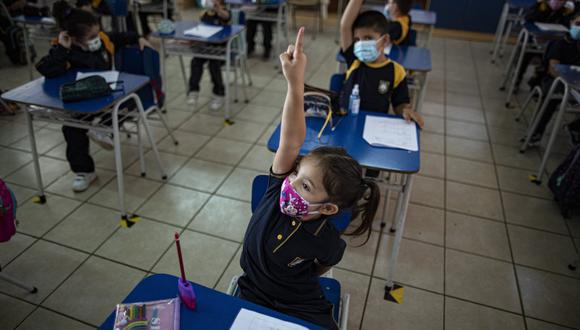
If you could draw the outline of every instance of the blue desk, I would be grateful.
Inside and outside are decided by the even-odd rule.
[[[54,79],[39,78],[2,94],[0,98],[13,102],[25,105],[28,126],[28,130],[34,163],[34,167],[39,193],[37,202],[44,204],[46,200],[40,169],[32,120],[43,121],[68,126],[104,132],[113,134],[120,208],[122,214],[121,219],[127,221],[128,217],[125,206],[124,193],[123,170],[121,152],[119,117],[137,117],[137,134],[140,134],[139,128],[141,122],[144,127],[161,172],[164,173],[157,148],[141,100],[135,93],[149,82],[149,77],[124,73],[120,73],[119,79],[124,81],[124,91],[115,92],[111,95],[80,102],[63,103],[59,95],[59,91],[62,84],[75,81],[77,72],[71,71],[66,74]],[[92,123],[93,115],[111,114],[112,124]],[[120,110],[120,106],[131,99],[137,107],[137,115],[125,109]],[[144,161],[140,161],[142,173],[145,173]],[[139,148],[141,160],[143,156],[143,152],[141,142]]]
[[[49,41],[57,37],[59,32],[56,26],[54,19],[45,17],[31,16],[17,16],[12,18],[14,22],[22,27],[24,31],[24,39],[26,58],[29,59],[27,64],[29,73],[29,80],[34,80],[33,71],[33,67],[29,50],[29,46],[33,44],[31,40],[32,39]],[[35,27],[34,31],[29,31],[31,27]]]
[[[536,3],[536,0],[510,0],[505,2],[498,23],[493,43],[493,47],[491,52],[492,56],[491,60],[493,64],[497,60],[498,56],[503,56],[503,51],[511,34],[514,27],[523,24],[524,13],[526,9]]]
[[[537,114],[534,114],[534,121],[529,127],[525,140],[520,149],[522,153],[526,150],[533,134],[537,127],[541,118],[546,110],[548,104],[552,99],[560,84],[563,88],[563,94],[560,106],[554,120],[554,124],[544,153],[538,170],[535,175],[530,175],[530,180],[535,183],[540,184],[542,176],[549,157],[559,131],[561,129],[566,111],[567,110],[570,97],[574,98],[576,103],[580,103],[580,72],[569,65],[558,64],[555,68],[557,76],[544,99],[542,105]]]
[[[193,284],[198,300],[197,308],[194,312],[182,305],[180,312],[180,329],[229,329],[233,323],[239,311],[243,308],[283,320],[301,325],[313,330],[322,330],[323,328],[297,318],[292,317],[264,307],[217,291],[194,283]],[[173,298],[178,296],[177,287],[178,278],[172,275],[158,274],[146,278],[141,281],[123,301],[123,303],[150,301]],[[114,310],[106,320],[102,323],[98,329],[105,330],[109,330],[113,329],[115,314]]]
[[[165,55],[175,55],[179,57],[182,74],[186,90],[189,90],[188,75],[185,70],[185,66],[182,55],[192,55],[193,57],[224,61],[226,65],[225,71],[230,75],[232,58],[240,52],[241,46],[233,47],[233,41],[241,41],[240,37],[245,28],[243,25],[236,25],[224,26],[222,30],[208,38],[184,35],[184,31],[201,24],[200,22],[186,21],[175,22],[175,32],[171,34],[161,34],[155,31],[154,36],[161,38],[161,42],[162,74],[163,81],[166,81],[166,74]],[[234,124],[230,119],[230,83],[231,79],[224,79],[225,95],[226,100],[225,105],[224,122],[227,124]],[[166,40],[188,41],[198,43],[192,46],[178,45],[168,48],[166,44]],[[244,77],[244,72],[241,76]]]
[[[69,72],[56,78],[49,79],[42,77],[27,83],[15,89],[9,91],[3,94],[2,98],[15,102],[23,104],[53,109],[80,113],[85,114],[93,114],[107,110],[115,104],[120,99],[145,86],[149,81],[148,77],[124,73],[119,73],[119,80],[123,81],[124,91],[115,92],[109,96],[77,102],[65,103],[61,100],[59,94],[60,88],[63,84],[75,81],[77,72]]]
[[[522,65],[523,59],[526,52],[535,52],[541,55],[544,51],[543,46],[547,41],[560,39],[566,36],[568,32],[558,31],[545,31],[538,28],[536,24],[528,22],[524,24],[506,67],[504,80],[500,88],[501,90],[506,89],[508,81],[510,83],[507,90],[506,103],[505,102],[506,107],[511,107],[511,100],[516,86],[518,73]],[[543,47],[539,48],[529,47],[531,43],[529,42],[535,39],[537,45]]]
[[[366,115],[387,116],[396,117],[379,113],[369,112],[362,112],[357,116],[348,116],[336,118],[335,121],[341,120],[333,133],[328,126],[323,133],[319,142],[317,136],[324,122],[324,118],[306,117],[307,132],[305,141],[301,149],[301,154],[304,155],[319,146],[339,146],[345,148],[351,156],[357,160],[363,167],[386,171],[406,173],[417,173],[420,168],[420,151],[415,152],[401,149],[384,147],[374,147],[367,143],[362,137]],[[274,151],[278,150],[280,135],[280,124],[268,140],[268,149]],[[419,132],[416,137],[419,139]]]
[[[305,140],[300,152],[303,156],[317,147],[324,146],[342,147],[364,167],[389,172],[388,183],[383,183],[387,189],[384,211],[386,210],[390,199],[389,192],[394,191],[399,192],[399,196],[391,230],[396,232],[391,255],[388,261],[388,271],[385,291],[390,291],[396,287],[393,281],[408,208],[412,189],[413,175],[420,170],[420,150],[415,152],[401,149],[384,147],[373,147],[364,140],[362,135],[364,127],[365,117],[368,115],[390,117],[396,116],[379,113],[362,111],[356,116],[348,116],[342,117],[342,121],[336,126],[334,133],[328,126],[318,142],[317,135],[324,121],[322,118],[306,118],[306,124],[307,132]],[[274,153],[278,150],[280,137],[280,123],[268,141],[267,148]],[[419,129],[416,136],[419,144]],[[384,219],[382,225],[386,224]],[[387,216],[385,211],[383,216]]]

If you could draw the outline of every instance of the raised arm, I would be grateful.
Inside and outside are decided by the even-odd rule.
[[[304,111],[304,82],[305,70],[307,59],[303,51],[304,27],[299,29],[296,39],[295,45],[290,45],[287,51],[280,55],[280,59],[284,75],[287,81],[287,93],[283,109],[279,147],[275,155],[272,168],[273,172],[279,174],[286,173],[293,169],[306,135],[306,129]]]
[[[353,24],[359,13],[363,3],[363,0],[350,0],[343,14],[341,19],[340,30],[340,46],[343,51],[345,51],[352,45],[353,41],[353,33],[352,28]]]

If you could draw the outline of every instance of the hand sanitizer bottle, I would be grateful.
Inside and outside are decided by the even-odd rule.
[[[355,84],[350,96],[349,103],[349,110],[352,115],[358,115],[360,106],[359,85]]]

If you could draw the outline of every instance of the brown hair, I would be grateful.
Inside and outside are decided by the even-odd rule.
[[[331,202],[336,204],[341,209],[352,209],[351,221],[361,215],[361,224],[351,232],[344,234],[355,236],[366,234],[366,238],[362,245],[367,242],[371,233],[372,223],[377,211],[380,200],[380,191],[378,185],[371,179],[367,179],[363,177],[363,170],[359,163],[348,154],[345,149],[334,147],[319,147],[310,152],[306,157],[314,160],[321,169],[323,174],[322,182]]]

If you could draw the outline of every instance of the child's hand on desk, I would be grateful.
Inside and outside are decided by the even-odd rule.
[[[70,49],[72,43],[72,39],[71,38],[66,31],[61,31],[59,34],[58,39],[58,43],[62,46],[67,49]]]
[[[418,113],[412,110],[411,106],[406,106],[403,110],[402,115],[404,119],[408,122],[409,122],[413,121],[417,123],[421,129],[424,127],[424,120],[422,116]]]
[[[304,27],[301,27],[298,32],[295,44],[288,47],[287,51],[280,55],[280,60],[285,78],[290,85],[299,86],[304,84],[305,69],[307,61],[307,58],[303,51]]]

